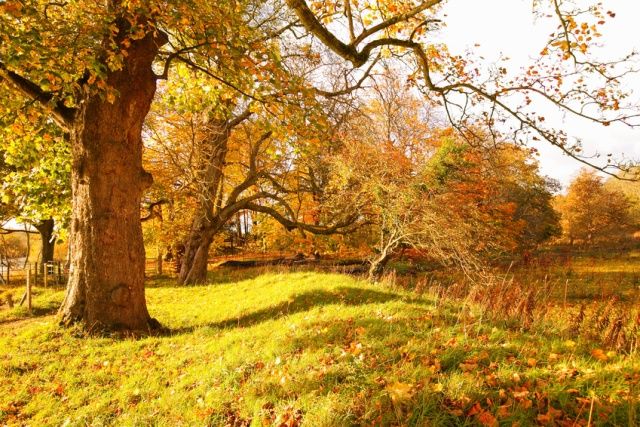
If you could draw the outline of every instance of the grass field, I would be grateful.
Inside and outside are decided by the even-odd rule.
[[[640,421],[640,357],[630,336],[623,347],[604,339],[616,323],[615,311],[633,319],[633,302],[637,302],[640,259],[630,255],[629,259],[573,260],[571,266],[552,266],[528,271],[530,288],[553,282],[551,302],[522,309],[529,321],[519,319],[516,310],[510,315],[490,314],[486,299],[459,299],[425,289],[416,294],[391,283],[372,284],[344,275],[312,272],[227,271],[215,274],[207,286],[178,287],[169,279],[152,280],[147,291],[150,312],[172,331],[163,336],[141,338],[87,337],[79,330],[60,330],[53,313],[63,295],[63,291],[36,289],[34,315],[29,316],[24,309],[0,310],[0,425],[227,425],[231,426],[453,425],[634,425]],[[584,309],[578,323],[582,303],[589,298],[604,299]],[[521,282],[528,276],[516,270],[512,282]],[[612,294],[619,294],[619,301],[610,304]],[[602,326],[601,335],[591,331]]]

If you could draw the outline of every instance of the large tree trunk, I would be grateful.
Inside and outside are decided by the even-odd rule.
[[[195,215],[185,246],[185,251],[178,279],[179,284],[191,284],[202,283],[206,282],[208,255],[215,234],[220,231],[224,222],[217,217],[216,213],[219,209],[223,173],[228,147],[228,141],[231,129],[227,121],[217,120],[209,120],[210,136],[200,143],[197,154],[196,167],[198,172],[196,185],[200,187]]]
[[[35,225],[35,227],[38,231],[40,235],[42,244],[41,261],[43,268],[46,263],[53,261],[54,255],[55,243],[55,239],[53,239],[54,221],[53,219],[49,219],[41,222]]]
[[[132,40],[120,70],[107,73],[107,84],[119,92],[114,102],[109,102],[109,97],[87,92],[80,106],[72,133],[73,163],[72,181],[73,207],[70,242],[71,262],[67,293],[60,311],[64,325],[80,321],[90,329],[145,331],[160,326],[148,313],[145,299],[144,280],[145,257],[140,218],[140,202],[142,191],[152,183],[152,177],[142,169],[142,126],[155,93],[156,79],[151,67],[160,45],[165,41],[154,38],[150,33],[142,39]],[[117,22],[122,38],[127,32],[127,23]]]

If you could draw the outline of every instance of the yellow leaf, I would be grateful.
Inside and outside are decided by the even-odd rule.
[[[399,382],[395,382],[387,386],[386,389],[394,403],[399,403],[410,400],[413,395],[413,385]]]

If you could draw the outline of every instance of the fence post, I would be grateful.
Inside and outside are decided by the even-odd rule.
[[[156,274],[161,275],[163,274],[163,262],[162,253],[159,249],[158,252],[158,254],[156,260]]]
[[[8,257],[5,257],[7,268],[7,285],[11,284],[10,283],[10,261]]]
[[[47,288],[48,286],[48,263],[43,263],[44,269],[43,268],[43,273],[44,287]]]
[[[58,283],[61,284],[62,284],[63,281],[62,276],[61,263],[59,260],[57,264],[58,278]]]
[[[32,305],[31,284],[31,271],[29,267],[27,270],[26,292],[27,298],[27,307],[30,314],[32,310]]]
[[[37,260],[34,264],[34,284],[37,285],[38,281],[38,264]]]

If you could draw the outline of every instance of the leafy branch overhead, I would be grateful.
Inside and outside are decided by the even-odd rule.
[[[629,169],[629,164],[609,160],[604,166],[583,153],[579,142],[563,131],[548,125],[545,117],[535,113],[535,109],[546,103],[556,110],[607,126],[613,123],[620,123],[633,127],[640,125],[639,109],[620,84],[623,77],[638,71],[634,61],[637,57],[635,52],[618,60],[602,61],[598,59],[596,40],[601,36],[599,29],[616,16],[614,12],[604,12],[601,4],[580,5],[572,1],[534,2],[534,12],[542,18],[556,19],[558,27],[536,60],[526,68],[515,74],[500,64],[492,71],[487,71],[481,60],[449,54],[446,44],[433,42],[428,29],[446,20],[446,1],[425,1],[416,6],[402,2],[385,2],[378,8],[367,8],[366,2],[356,11],[350,1],[344,12],[333,9],[324,2],[312,2],[310,7],[304,0],[286,0],[288,4],[308,31],[341,57],[359,67],[371,60],[375,51],[380,50],[402,59],[407,51],[412,53],[414,66],[408,78],[417,88],[444,108],[450,121],[471,144],[482,139],[474,129],[480,124],[488,128],[496,140],[510,128],[511,138],[520,143],[541,139],[558,147],[566,154],[590,166],[610,174]],[[349,41],[344,43],[326,24],[338,22],[351,29]]]
[[[524,250],[558,234],[558,218],[550,207],[554,183],[541,177],[532,157],[541,139],[559,148],[566,154],[601,171],[627,179],[635,172],[629,163],[610,155],[606,162],[583,151],[578,140],[563,129],[562,119],[568,115],[597,124],[639,126],[640,112],[621,82],[637,71],[636,54],[607,59],[597,41],[616,16],[601,3],[572,0],[533,1],[532,14],[556,27],[523,69],[513,69],[505,62],[490,63],[468,51],[464,56],[451,52],[443,35],[452,3],[444,0],[318,1],[291,0],[189,1],[124,0],[90,1],[7,0],[0,2],[0,120],[3,124],[3,201],[9,211],[32,221],[56,219],[61,228],[69,228],[71,276],[62,314],[65,325],[79,322],[100,329],[150,330],[160,326],[147,310],[145,295],[145,240],[148,227],[175,226],[175,240],[185,247],[180,282],[206,280],[209,249],[233,223],[241,240],[248,229],[274,232],[274,223],[302,231],[300,239],[345,247],[358,241],[373,251],[371,264],[407,250],[465,266],[476,266],[476,257]],[[60,203],[50,203],[47,192],[58,192]],[[482,241],[492,234],[500,237],[498,244]],[[494,21],[481,24],[500,26],[502,17],[496,13]],[[169,238],[155,239],[157,248]]]

